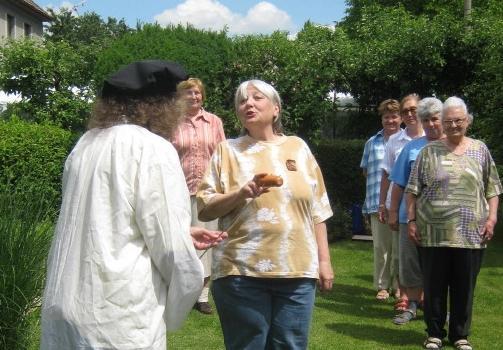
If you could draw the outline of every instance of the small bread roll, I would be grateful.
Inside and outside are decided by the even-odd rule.
[[[257,180],[257,184],[262,187],[279,187],[283,185],[283,180],[281,176],[271,175],[273,174],[270,174],[259,177]]]

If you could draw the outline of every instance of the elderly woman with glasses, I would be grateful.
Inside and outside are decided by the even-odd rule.
[[[407,196],[407,216],[409,237],[419,246],[423,274],[424,300],[424,316],[427,328],[428,337],[424,343],[425,349],[438,349],[442,347],[442,339],[446,336],[457,350],[471,350],[472,346],[467,339],[471,322],[474,291],[486,244],[493,237],[494,229],[497,219],[498,196],[503,191],[494,162],[486,145],[482,142],[466,136],[467,129],[473,120],[463,100],[457,97],[450,97],[444,103],[441,116],[446,138],[426,145],[420,153],[416,161],[406,188]],[[450,313],[448,334],[444,328],[446,321],[448,298]]]
[[[390,175],[390,179],[393,183],[391,198],[390,212],[399,212],[399,243],[398,247],[399,263],[399,277],[403,290],[408,297],[408,306],[392,320],[397,325],[405,324],[416,317],[417,309],[422,298],[422,276],[417,248],[415,244],[409,239],[407,228],[408,224],[404,194],[404,189],[407,184],[412,167],[421,149],[429,143],[446,137],[444,136],[440,115],[442,110],[442,101],[432,97],[428,97],[419,101],[417,108],[417,115],[425,132],[425,136],[413,140],[405,145],[397,159]]]

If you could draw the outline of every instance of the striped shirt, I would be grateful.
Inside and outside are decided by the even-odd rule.
[[[382,163],[384,156],[385,144],[383,130],[381,130],[367,141],[365,145],[360,167],[365,170],[367,174],[366,179],[366,196],[362,211],[364,213],[370,214],[378,211],[379,201],[380,185],[382,173]]]
[[[225,140],[225,136],[221,119],[215,115],[201,109],[200,113],[193,117],[188,117],[183,120],[174,132],[171,141],[178,153],[189,191],[191,195],[195,195],[197,188],[203,177],[212,155],[217,146],[221,141]]]

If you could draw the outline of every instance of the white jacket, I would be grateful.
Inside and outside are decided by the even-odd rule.
[[[141,127],[132,125],[122,125],[103,129],[93,129],[84,134],[67,159],[63,177],[63,201],[48,261],[48,270],[42,310],[42,332],[41,349],[166,349],[166,331],[180,327],[201,291],[203,280],[202,266],[197,256],[189,233],[190,219],[189,195],[177,153],[169,142]]]

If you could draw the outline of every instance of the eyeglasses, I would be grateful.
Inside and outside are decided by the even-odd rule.
[[[453,122],[455,125],[455,126],[459,126],[463,125],[463,124],[467,119],[465,118],[460,119],[444,120],[442,122],[444,126],[448,127],[452,126]]]
[[[408,115],[410,113],[414,115],[416,114],[417,109],[416,107],[412,107],[408,109],[404,109],[401,111],[401,115]]]

